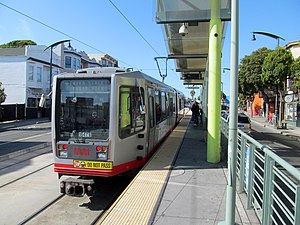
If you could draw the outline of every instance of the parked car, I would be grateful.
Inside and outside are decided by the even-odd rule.
[[[244,113],[238,113],[238,129],[239,129],[248,134],[252,133],[251,132],[252,127],[250,118]],[[227,111],[221,110],[221,117],[223,117],[228,123],[229,121],[229,113]]]
[[[226,121],[229,115],[228,111],[224,110],[221,110],[221,117],[225,119]]]
[[[251,132],[252,127],[250,118],[245,114],[243,113],[239,113],[238,116],[238,129],[242,130],[244,132],[250,134],[248,133],[252,133]]]

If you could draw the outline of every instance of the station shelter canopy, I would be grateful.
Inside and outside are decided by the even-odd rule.
[[[201,85],[204,80],[204,76],[208,63],[209,41],[209,23],[211,16],[211,9],[210,0],[156,0],[156,22],[159,24],[163,24],[166,44],[168,48],[168,59],[175,59],[176,63],[176,72],[181,72],[181,78],[185,85]],[[220,12],[220,16],[222,23],[222,42],[224,41],[227,22],[231,20],[231,0],[220,0],[221,9]],[[185,26],[187,33],[186,35],[179,34],[179,29],[183,26]]]

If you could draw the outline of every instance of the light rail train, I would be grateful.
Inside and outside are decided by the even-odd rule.
[[[182,93],[167,85],[139,71],[129,71],[119,68],[92,68],[80,70],[75,73],[63,73],[53,78],[52,110],[52,144],[54,156],[54,170],[59,176],[68,175],[68,179],[60,181],[60,189],[62,193],[75,196],[92,195],[95,189],[94,178],[99,177],[112,177],[143,166],[184,115],[184,97]]]

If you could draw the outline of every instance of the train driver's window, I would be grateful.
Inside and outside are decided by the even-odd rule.
[[[130,135],[131,129],[131,124],[130,105],[130,88],[128,87],[121,87],[120,90],[120,112],[119,125],[120,129],[119,136],[122,138],[128,137]]]
[[[134,87],[120,87],[120,109],[119,114],[120,112],[119,121],[119,134],[120,138],[125,138],[135,133],[144,129],[145,125],[145,114],[140,110],[144,107],[140,107],[143,106],[144,92],[142,88]]]
[[[144,96],[144,92],[142,88],[134,87],[136,88],[132,88],[131,92],[131,96],[132,102],[131,100],[132,116],[132,122],[133,122],[132,126],[134,130],[134,133],[144,129],[145,123],[145,115],[142,108],[144,107],[143,102]]]

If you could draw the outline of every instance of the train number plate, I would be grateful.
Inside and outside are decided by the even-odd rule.
[[[112,162],[106,162],[92,161],[78,160],[74,160],[73,163],[74,168],[79,168],[96,169],[109,170],[113,168],[113,166]]]

